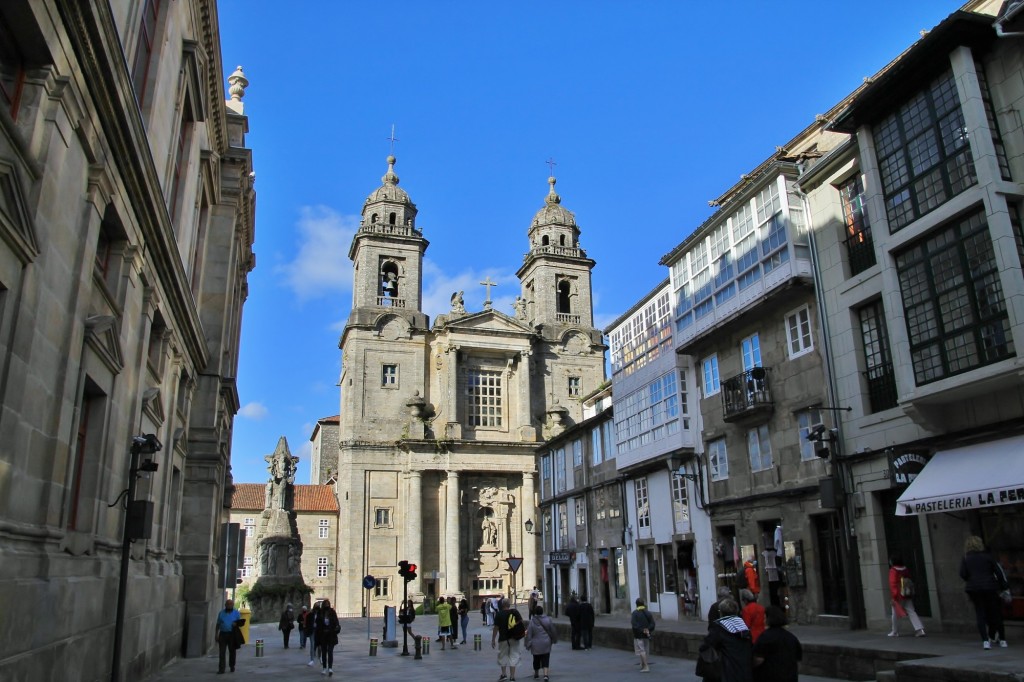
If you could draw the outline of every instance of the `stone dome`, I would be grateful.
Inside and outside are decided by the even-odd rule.
[[[411,204],[411,200],[405,190],[399,187],[399,178],[394,171],[394,165],[397,159],[392,155],[387,156],[388,170],[381,179],[383,184],[369,195],[365,202],[367,204],[383,201]]]
[[[556,224],[576,227],[575,217],[573,213],[560,205],[561,198],[555,191],[556,178],[549,177],[548,182],[550,187],[549,192],[545,199],[545,204],[535,215],[532,222],[533,227]]]

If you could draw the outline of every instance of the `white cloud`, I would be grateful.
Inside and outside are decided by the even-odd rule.
[[[268,408],[260,402],[250,402],[243,406],[239,410],[238,415],[245,418],[255,420],[261,420],[268,416],[269,412]]]
[[[299,239],[297,252],[293,260],[277,266],[274,271],[282,276],[287,287],[302,301],[349,290],[352,278],[352,266],[347,257],[348,249],[352,238],[358,228],[359,217],[350,215],[343,215],[326,206],[301,206],[299,219],[296,225]]]
[[[491,288],[492,308],[508,315],[513,315],[512,303],[521,290],[519,281],[514,273],[493,268],[481,270],[467,269],[453,274],[445,273],[434,263],[428,259],[423,260],[424,289],[422,310],[430,316],[432,320],[439,314],[443,314],[451,311],[451,298],[453,293],[460,291],[464,292],[464,303],[468,312],[477,312],[483,309],[483,305],[486,295],[486,288],[479,283],[486,279],[496,282],[497,286]]]

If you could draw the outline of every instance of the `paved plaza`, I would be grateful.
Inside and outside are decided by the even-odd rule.
[[[369,656],[366,619],[343,619],[341,641],[335,652],[334,679],[424,682],[440,682],[444,680],[472,680],[480,682],[494,682],[500,676],[495,653],[490,646],[490,629],[481,626],[480,617],[475,617],[471,621],[466,645],[459,645],[458,649],[442,651],[438,643],[432,641],[430,653],[421,660],[414,660],[412,640],[408,657],[401,656],[401,638],[397,649],[380,647],[376,656]],[[236,674],[217,675],[217,648],[203,658],[176,660],[148,682],[203,682],[207,680],[254,679],[322,680],[320,664],[308,668],[309,653],[298,649],[298,635],[293,630],[291,648],[284,650],[281,636],[274,624],[257,624],[251,628],[250,643],[238,651]],[[620,681],[635,676],[639,679],[669,679],[685,682],[695,682],[700,679],[693,675],[694,661],[657,656],[651,658],[652,675],[640,675],[637,657],[630,652],[597,647],[589,651],[572,651],[568,642],[560,641],[554,648],[551,658],[551,677],[553,681],[585,680],[589,682]],[[436,633],[436,616],[419,616],[413,625],[418,634]],[[525,654],[517,671],[516,680],[532,681],[532,656]],[[373,618],[370,625],[372,636],[379,636],[382,626],[381,618]],[[264,639],[264,656],[256,659],[254,641]],[[828,678],[801,675],[802,682],[828,682]],[[482,650],[473,651],[473,637],[481,634]]]

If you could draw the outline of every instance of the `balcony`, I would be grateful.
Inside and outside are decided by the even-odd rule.
[[[396,298],[388,296],[377,296],[377,306],[383,307],[406,308],[406,300],[403,298]]]
[[[576,325],[580,324],[581,316],[577,314],[560,313],[556,313],[556,322]]]
[[[550,255],[577,258],[588,258],[585,250],[581,248],[555,245],[540,245],[532,248],[529,253],[524,255],[524,261],[533,256]]]
[[[723,418],[726,422],[762,423],[773,413],[774,408],[768,378],[768,370],[763,367],[755,367],[722,382]]]
[[[359,234],[372,234],[390,236],[422,237],[422,231],[410,225],[398,225],[383,223],[374,223],[364,222],[360,225]]]

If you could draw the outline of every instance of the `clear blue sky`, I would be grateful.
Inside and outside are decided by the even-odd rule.
[[[251,83],[244,98],[256,171],[256,257],[244,312],[238,385],[242,408],[235,420],[232,465],[236,482],[266,481],[264,458],[284,435],[300,461],[298,482],[309,483],[309,439],[317,419],[339,412],[340,334],[351,303],[351,266],[346,253],[364,200],[385,173],[391,124],[396,125],[396,171],[419,210],[418,224],[430,242],[424,276],[425,310],[432,317],[448,308],[451,292],[464,289],[467,310],[480,310],[485,275],[497,281],[496,306],[507,313],[519,287],[514,275],[527,248],[526,229],[547,193],[548,158],[556,159],[557,189],[581,227],[581,244],[598,263],[593,273],[596,325],[602,328],[668,275],[657,261],[711,214],[707,204],[846,95],[960,5],[957,0],[862,0],[856,3],[813,0],[694,2],[687,0],[532,2],[416,2],[219,0],[225,77],[240,63]]]

